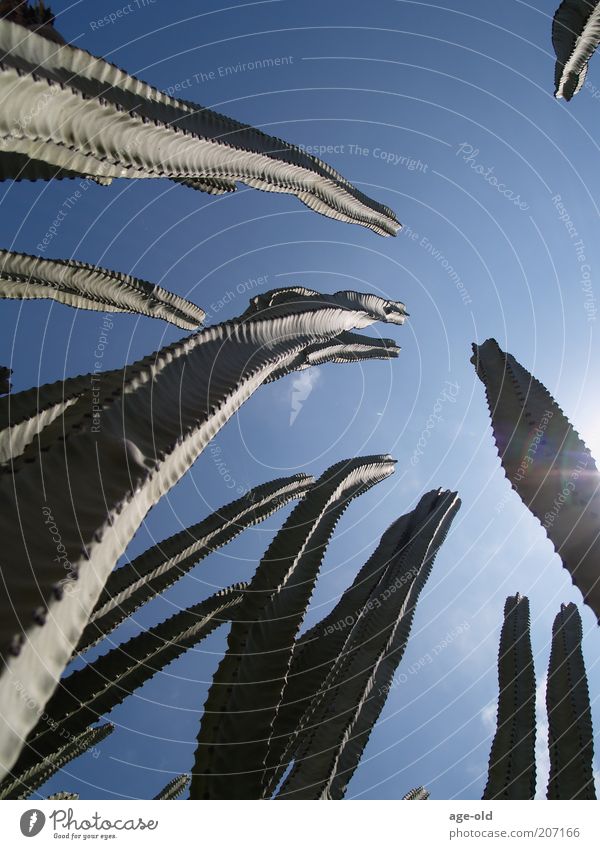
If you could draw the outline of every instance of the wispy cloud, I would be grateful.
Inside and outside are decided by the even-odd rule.
[[[291,398],[291,406],[289,423],[291,427],[301,411],[305,401],[307,400],[320,378],[320,371],[317,367],[301,371],[294,379],[292,383]]]

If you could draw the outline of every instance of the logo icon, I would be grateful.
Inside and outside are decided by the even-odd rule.
[[[45,815],[40,809],[31,809],[23,813],[20,820],[20,825],[21,831],[24,836],[31,837],[38,835],[45,825]]]

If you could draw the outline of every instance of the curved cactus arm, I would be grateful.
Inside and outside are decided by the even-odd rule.
[[[366,337],[359,334],[345,333],[330,342],[311,346],[282,365],[280,369],[272,374],[270,381],[274,381],[294,371],[303,370],[312,366],[318,366],[330,363],[340,364],[353,363],[376,359],[381,360],[393,359],[398,357],[400,349],[394,340],[388,339]]]
[[[246,584],[236,584],[217,593],[200,603],[180,612],[112,649],[83,668],[72,673],[62,680],[46,707],[45,714],[50,720],[41,720],[31,733],[14,769],[24,771],[32,763],[52,750],[57,733],[70,736],[78,734],[89,725],[112,710],[167,665],[207,636],[230,618],[243,599]]]
[[[420,786],[410,790],[403,798],[402,800],[428,800],[430,797],[430,792],[424,786]]]
[[[83,652],[102,639],[140,607],[172,585],[204,558],[233,539],[245,529],[263,521],[292,500],[303,496],[314,481],[307,475],[300,474],[285,478],[281,478],[254,488],[239,499],[221,508],[202,521],[155,545],[124,566],[111,573],[100,596],[77,648],[77,652]]]
[[[47,800],[66,801],[70,801],[79,800],[80,796],[76,793],[68,791],[60,791],[47,797]]]
[[[339,519],[352,499],[391,474],[394,462],[387,456],[379,455],[341,462],[329,468],[292,512],[267,550],[254,576],[238,620],[232,626],[228,640],[228,650],[215,675],[206,701],[199,734],[191,785],[191,798],[261,798],[263,773],[272,726],[281,697],[297,631],[304,617],[328,542]]]
[[[154,800],[172,800],[176,799],[184,793],[189,784],[191,777],[189,774],[183,774],[178,776],[171,781],[162,789],[158,795],[154,797]]]
[[[552,647],[549,665],[546,698],[549,728],[550,773],[547,794],[548,799],[595,799],[593,767],[594,741],[588,685],[581,644],[582,636],[582,623],[576,604],[561,604],[561,609],[554,621],[552,632]]]
[[[303,287],[295,286],[276,289],[260,294],[251,299],[250,304],[241,318],[268,317],[275,308],[285,305],[300,309],[304,303],[318,303],[324,306],[331,305],[342,305],[349,309],[364,312],[364,321],[356,324],[354,328],[363,328],[376,321],[399,325],[403,325],[408,315],[404,302],[391,301],[369,293],[342,290],[332,294],[324,294]]]
[[[535,722],[535,676],[529,628],[529,600],[518,593],[507,598],[504,610],[504,621],[501,633],[498,662],[499,696],[498,700],[497,727],[490,753],[488,778],[482,799],[534,799],[536,783],[535,748],[536,727]]]
[[[214,195],[221,195],[230,193],[236,191],[236,184],[234,180],[230,180],[217,178],[212,179],[208,178],[196,178],[184,179],[174,178],[173,182],[178,183],[192,189]]]
[[[59,734],[58,746],[55,738],[54,743],[47,754],[22,771],[16,770],[0,784],[0,799],[23,799],[28,797],[68,763],[104,740],[114,729],[114,725],[107,723],[96,728],[87,728],[74,736],[69,734],[63,737]],[[62,742],[66,738],[66,743]]]
[[[71,171],[108,177],[120,176],[167,177],[193,181],[194,188],[202,188],[204,180],[212,191],[215,179],[229,185],[238,181],[263,190],[292,193],[310,207],[327,216],[360,224],[384,235],[395,234],[400,226],[392,210],[369,199],[329,166],[288,143],[199,106],[174,99],[87,52],[67,45],[59,48],[34,33],[23,39],[23,29],[16,24],[0,21],[0,51],[5,65],[0,75],[6,118],[1,127],[5,150],[30,155]],[[85,114],[86,126],[82,126],[81,113]]]
[[[294,651],[281,705],[274,725],[269,754],[269,762],[273,772],[268,781],[266,795],[272,795],[286,768],[284,752],[292,759],[303,716],[322,687],[335,662],[343,650],[351,627],[357,620],[382,577],[409,543],[415,515],[421,514],[428,497],[424,497],[415,511],[398,519],[386,530],[374,552],[357,574],[352,584],[343,594],[330,613],[298,639]]]
[[[165,320],[183,329],[194,330],[204,321],[205,312],[190,301],[159,286],[135,277],[73,260],[54,260],[0,249],[0,299],[52,299],[63,304],[77,308],[108,312],[127,312]]]
[[[320,305],[318,300],[272,310],[269,318],[227,322],[194,335],[158,353],[148,375],[104,412],[100,428],[74,429],[64,441],[53,444],[12,475],[0,475],[0,525],[3,541],[0,563],[3,579],[0,591],[0,645],[4,664],[0,678],[0,699],[5,707],[0,722],[0,763],[4,770],[9,769],[71,656],[108,576],[149,509],[178,481],[220,429],[281,362],[305,346],[324,341],[365,322],[364,310]],[[20,702],[15,686],[19,681],[30,695],[25,706]]]
[[[301,723],[301,738],[296,749],[294,764],[277,797],[302,799],[341,798],[351,776],[356,768],[374,722],[383,706],[387,692],[375,692],[375,686],[391,680],[404,652],[419,595],[430,574],[436,554],[460,505],[456,493],[439,491],[425,496],[431,510],[424,522],[415,528],[412,540],[386,570],[354,625],[349,630],[345,645]],[[366,716],[372,725],[364,722]]]
[[[10,378],[12,373],[12,369],[4,366],[0,366],[0,395],[5,395],[10,392],[11,387]]]
[[[87,180],[103,185],[108,185],[112,184],[112,178],[105,178],[82,174],[58,167],[39,159],[31,158],[25,154],[0,150],[0,181],[12,180],[17,182],[26,181],[68,179],[76,179],[81,180],[82,176]]]
[[[588,63],[600,42],[600,3],[587,0],[563,0],[555,13],[552,26],[552,42],[556,56],[555,77],[555,95],[557,99],[563,98],[568,101],[582,89],[587,72]]]
[[[504,353],[492,338],[480,346],[473,345],[474,354],[471,360],[485,386],[494,437],[502,466],[509,481],[524,503],[540,521],[576,586],[580,589],[586,602],[600,620],[600,544],[600,476],[589,451],[549,392],[509,354]]]

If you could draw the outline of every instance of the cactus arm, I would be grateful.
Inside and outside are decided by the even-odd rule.
[[[553,624],[552,643],[548,674],[546,698],[549,728],[550,773],[547,794],[548,799],[595,799],[593,767],[594,740],[588,686],[581,644],[582,636],[582,624],[576,605],[572,604],[563,605]]]
[[[230,618],[243,599],[246,584],[236,584],[142,632],[98,658],[93,662],[63,678],[46,707],[45,713],[51,722],[41,720],[30,734],[15,769],[22,772],[38,759],[45,756],[54,746],[57,733],[70,736],[78,734],[101,716],[111,711],[136,690],[183,653],[194,646]]]
[[[568,101],[581,90],[584,84],[589,62],[600,41],[600,3],[586,0],[563,0],[555,13],[552,26],[552,42],[556,56],[555,75],[555,95],[557,99],[563,98]]]
[[[132,276],[72,260],[54,260],[0,249],[0,299],[53,299],[60,303],[80,309],[87,309],[108,312],[128,312],[165,320],[183,329],[194,330],[204,321],[205,315],[204,311],[189,301],[163,288]]]
[[[0,799],[23,799],[28,797],[68,763],[104,740],[114,729],[114,725],[107,723],[96,728],[86,728],[75,736],[67,735],[67,742],[63,743],[60,737],[58,747],[55,739],[54,748],[48,754],[34,762],[32,766],[22,771],[15,771],[12,776],[6,778],[0,786]]]
[[[424,497],[432,504],[429,519],[414,531],[414,538],[383,576],[374,591],[371,604],[365,605],[357,621],[350,629],[344,648],[331,669],[323,685],[303,719],[302,737],[296,751],[294,764],[277,797],[301,799],[333,798],[333,785],[344,751],[352,737],[363,706],[372,694],[381,661],[389,662],[393,672],[403,653],[418,596],[430,573],[437,552],[460,505],[455,493],[439,492]],[[356,751],[362,753],[362,735]]]
[[[48,800],[65,801],[72,801],[80,799],[79,794],[68,791],[60,791],[47,797]]]
[[[335,219],[357,223],[384,235],[395,234],[399,226],[392,210],[369,199],[329,166],[292,145],[196,105],[174,99],[84,51],[66,45],[59,48],[34,32],[24,39],[22,27],[7,21],[0,21],[0,51],[4,62],[0,78],[4,88],[6,120],[1,123],[5,150],[21,153],[71,171],[105,177],[123,176],[168,177],[191,181],[199,189],[205,180],[211,190],[215,180],[224,181],[229,188],[236,180],[263,190],[292,193],[312,209]]]
[[[473,362],[480,378],[485,386],[494,437],[502,466],[509,481],[524,503],[542,524],[574,583],[582,593],[585,601],[600,620],[600,524],[600,476],[589,451],[549,392],[509,354],[505,354],[494,339],[490,339],[480,346],[474,345]]]
[[[153,798],[156,800],[170,800],[177,799],[186,789],[189,784],[191,776],[187,774],[183,774],[178,776],[171,781],[162,789],[158,795]]]
[[[482,799],[533,799],[535,795],[536,776],[535,755],[535,677],[529,629],[529,600],[518,593],[507,598],[504,610],[504,621],[501,633],[498,662],[499,696],[498,700],[497,727],[490,753],[488,778]]]
[[[10,392],[11,387],[10,378],[12,373],[12,369],[4,366],[0,366],[0,395],[5,395]]]
[[[264,555],[252,581],[239,620],[232,625],[228,641],[228,650],[216,673],[206,701],[199,735],[191,786],[191,798],[260,798],[262,794],[263,769],[273,723],[281,697],[297,631],[301,625],[330,536],[350,501],[393,472],[393,461],[385,455],[340,462],[327,470],[292,512]]]
[[[309,476],[301,474],[272,481],[254,488],[241,498],[221,508],[202,521],[155,545],[124,566],[111,573],[100,596],[77,648],[77,652],[83,652],[101,640],[136,610],[171,586],[209,554],[233,539],[245,529],[261,522],[292,500],[303,496],[314,481]]]

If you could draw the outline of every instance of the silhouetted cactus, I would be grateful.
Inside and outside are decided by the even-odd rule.
[[[392,473],[395,461],[385,454],[339,462],[326,471],[292,512],[267,550],[251,582],[243,605],[228,637],[228,650],[215,674],[204,708],[190,790],[191,798],[234,799],[260,798],[263,793],[263,772],[268,754],[270,737],[282,696],[294,646],[294,640],[303,620],[326,548],[335,527],[350,501]]]
[[[0,395],[5,395],[10,392],[11,387],[10,378],[13,370],[7,367],[0,366]]]
[[[471,360],[485,386],[494,437],[502,465],[509,481],[525,504],[540,521],[585,601],[600,620],[600,476],[590,452],[546,388],[510,355],[502,351],[495,340],[489,339],[482,346],[473,345],[474,355]]]
[[[529,628],[529,601],[518,593],[507,598],[504,610],[504,621],[501,633],[498,664],[499,693],[497,715],[497,728],[490,753],[488,779],[482,799],[533,799],[535,795],[536,776],[535,755],[535,678]]]
[[[342,798],[385,702],[396,669],[405,649],[418,597],[430,573],[436,555],[460,506],[455,492],[435,491],[424,496],[413,515],[406,517],[407,523],[396,523],[396,533],[403,525],[407,535],[397,542],[398,548],[386,564],[386,554],[380,563],[384,570],[356,619],[346,630],[344,644],[299,724],[298,743],[287,754],[293,754],[294,763],[276,798],[316,799]],[[367,582],[374,565],[372,561],[365,570]]]
[[[547,794],[548,799],[595,799],[593,768],[593,731],[587,679],[581,645],[582,635],[581,619],[575,604],[561,605],[561,609],[554,621],[552,632],[552,646],[548,674],[546,699],[548,715],[549,735],[550,773]]]

